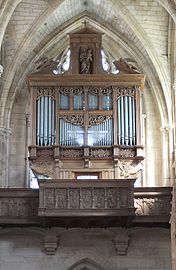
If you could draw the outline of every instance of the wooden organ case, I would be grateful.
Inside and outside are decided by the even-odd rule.
[[[145,76],[137,71],[130,65],[122,59],[114,62],[114,67],[118,68],[116,75],[104,70],[102,59],[102,34],[93,31],[86,27],[82,31],[70,34],[70,47],[67,53],[61,59],[70,58],[69,69],[65,71],[60,62],[46,59],[38,65],[36,72],[27,77],[31,95],[32,117],[32,143],[29,147],[29,155],[30,167],[39,178],[51,178],[47,180],[40,180],[40,197],[39,216],[67,216],[96,215],[98,209],[100,215],[130,215],[134,214],[133,195],[134,179],[142,169],[143,149],[141,142],[141,91],[144,85]],[[84,176],[96,176],[94,180],[85,180]],[[125,213],[121,213],[120,207],[128,209]],[[82,180],[75,179],[79,176],[83,176]],[[111,210],[107,214],[105,210]],[[114,204],[113,195],[116,199]],[[84,212],[79,211],[84,208]]]

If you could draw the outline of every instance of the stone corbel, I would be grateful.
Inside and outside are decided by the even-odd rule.
[[[127,255],[127,251],[129,244],[129,237],[126,231],[124,230],[121,231],[117,234],[113,240],[114,245],[116,253],[119,256],[125,256]]]
[[[46,234],[44,240],[43,245],[44,251],[46,255],[55,255],[57,248],[58,248],[59,240],[57,235],[49,232],[49,233]]]

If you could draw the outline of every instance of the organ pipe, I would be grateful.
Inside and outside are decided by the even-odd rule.
[[[36,141],[37,145],[45,146],[54,144],[55,142],[55,101],[50,97],[46,96],[42,96],[37,100],[36,105],[37,106],[36,111],[37,112],[36,123],[37,128],[35,129],[37,130],[36,137]]]
[[[117,106],[118,106],[117,110],[118,116],[117,118],[118,122],[118,141],[119,145],[121,145],[132,146],[136,144],[136,119],[135,106],[135,102],[134,97],[128,96],[120,96],[117,101]]]

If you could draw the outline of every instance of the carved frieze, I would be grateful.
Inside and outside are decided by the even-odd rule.
[[[131,199],[131,195],[128,188],[101,187],[86,187],[79,187],[71,188],[73,187],[61,188],[48,188],[44,189],[44,208],[49,209],[77,209],[117,209],[127,207],[133,207],[133,202]]]
[[[44,87],[40,86],[33,86],[33,88],[36,92],[37,99],[39,99],[39,98],[44,96],[51,97],[54,99],[55,99],[55,87],[51,86],[42,86]]]
[[[138,216],[145,215],[151,215],[149,216],[156,215],[169,215],[171,206],[170,203],[170,197],[158,198],[154,197],[156,198],[135,198],[134,202],[136,209],[136,215],[140,215]]]
[[[61,94],[66,95],[80,95],[82,94],[84,89],[83,86],[63,86],[65,87],[60,87],[59,91],[60,91]]]
[[[120,149],[119,152],[119,157],[124,158],[129,158],[137,156],[136,155],[136,150],[134,149]]]
[[[53,156],[54,155],[54,151],[53,148],[41,147],[43,148],[37,148],[37,157],[43,157],[48,158],[49,156]]]
[[[109,87],[89,87],[89,88],[88,92],[93,95],[98,95],[103,94],[104,95],[108,95],[112,93],[112,87],[111,86]]]
[[[84,124],[84,120],[83,115],[77,114],[74,114],[70,115],[61,115],[60,117],[65,121],[74,125],[83,126]]]
[[[112,115],[97,115],[89,114],[89,122],[88,126],[91,127],[91,126],[100,124],[106,121],[107,120],[111,119],[112,117]]]
[[[97,158],[106,158],[111,157],[112,153],[112,150],[110,149],[92,148],[90,150],[90,157]]]
[[[60,152],[61,157],[66,158],[76,158],[83,157],[84,152],[83,149],[76,149],[72,148],[74,149],[61,149]]]
[[[35,217],[37,216],[38,206],[38,198],[15,198],[11,197],[13,198],[0,198],[0,216],[5,217]]]
[[[116,91],[116,97],[118,98],[122,96],[128,96],[135,97],[136,90],[139,89],[135,86],[133,87],[114,87],[114,88]]]

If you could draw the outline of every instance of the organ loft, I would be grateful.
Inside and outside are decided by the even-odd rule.
[[[47,62],[41,66],[39,64],[37,72],[30,75],[28,79],[31,96],[32,112],[32,141],[29,147],[30,157],[30,165],[35,174],[41,177],[60,179],[79,179],[87,175],[99,180],[102,179],[126,179],[136,177],[142,177],[142,162],[144,157],[141,133],[141,93],[144,87],[145,76],[122,59],[111,63],[105,62],[108,68],[104,71],[102,57],[103,52],[102,45],[102,33],[94,32],[86,27],[81,31],[70,34],[70,46],[63,57],[66,60],[68,53],[70,56],[70,61],[68,70],[64,71],[64,61],[60,65],[56,62]]]

